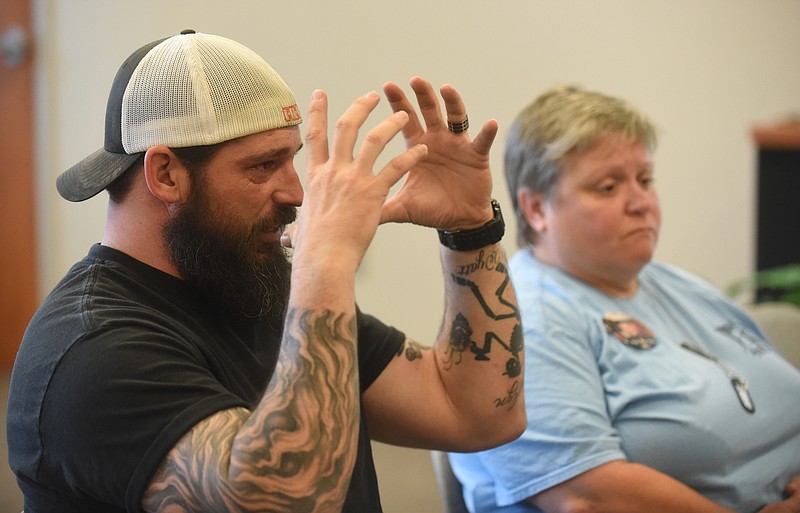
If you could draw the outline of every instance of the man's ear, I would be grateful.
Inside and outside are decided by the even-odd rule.
[[[546,203],[543,193],[535,192],[527,188],[523,188],[517,191],[517,201],[520,209],[524,216],[528,225],[537,233],[545,232],[547,228]]]
[[[188,171],[177,157],[167,146],[160,145],[149,148],[146,152],[144,159],[144,173],[147,186],[151,194],[159,200],[167,204],[181,204],[185,202],[189,195],[191,183]]]

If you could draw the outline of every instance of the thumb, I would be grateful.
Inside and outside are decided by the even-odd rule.
[[[391,222],[398,223],[405,223],[409,222],[411,218],[407,209],[395,196],[387,200],[384,204],[381,211],[380,224],[391,223]]]

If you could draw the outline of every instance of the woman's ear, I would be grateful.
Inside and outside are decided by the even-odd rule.
[[[188,171],[174,153],[166,146],[160,145],[149,148],[146,152],[144,159],[144,173],[147,186],[151,194],[159,200],[167,204],[183,204],[189,196],[191,182],[189,178]]]
[[[520,209],[528,225],[537,233],[541,233],[547,230],[547,223],[545,203],[545,199],[542,193],[535,192],[527,188],[523,188],[517,191],[517,201]]]

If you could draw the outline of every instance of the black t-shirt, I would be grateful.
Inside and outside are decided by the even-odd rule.
[[[11,466],[25,495],[25,512],[141,512],[141,499],[153,474],[176,442],[199,421],[220,410],[235,407],[253,408],[258,402],[274,370],[283,327],[265,322],[236,321],[210,307],[188,284],[113,249],[96,244],[85,258],[73,267],[41,305],[27,329],[12,374],[7,427]],[[361,390],[365,390],[388,364],[404,340],[402,333],[358,312],[358,347]],[[368,436],[362,415],[358,455],[344,511],[381,512],[380,503]]]

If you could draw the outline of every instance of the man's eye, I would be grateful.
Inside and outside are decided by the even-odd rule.
[[[271,171],[275,169],[277,165],[276,161],[272,160],[273,161],[267,161],[260,163],[254,167],[256,168],[256,169],[260,171]]]

